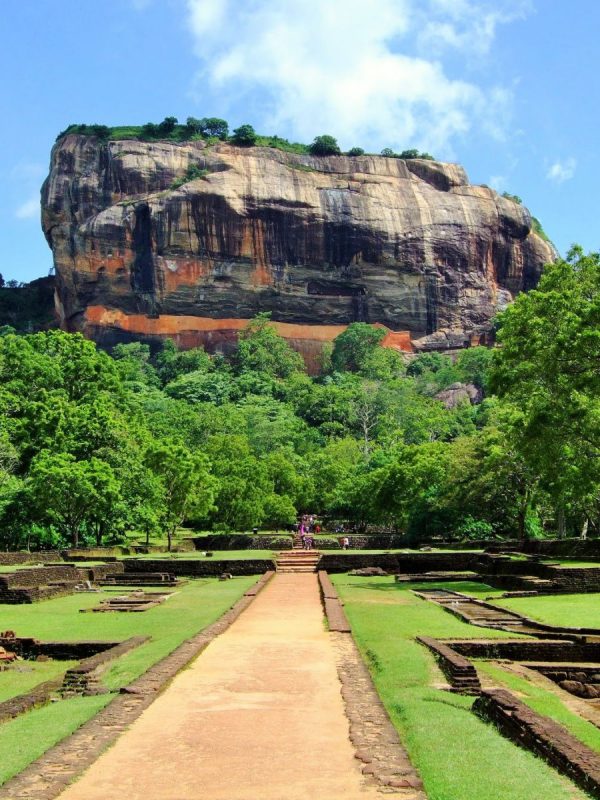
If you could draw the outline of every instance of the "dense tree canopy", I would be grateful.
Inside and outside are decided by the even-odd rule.
[[[278,335],[267,314],[250,321],[232,354],[211,356],[199,348],[181,352],[168,340],[156,354],[141,342],[117,346],[109,356],[81,336],[55,331],[22,336],[6,330],[0,338],[0,545],[8,547],[91,544],[162,536],[168,545],[181,523],[209,530],[247,530],[259,524],[274,529],[291,524],[299,512],[319,512],[333,522],[402,531],[417,539],[434,535],[454,538],[527,537],[556,531],[597,534],[600,506],[600,256],[573,250],[567,258],[547,267],[538,289],[520,296],[498,319],[499,349],[475,347],[451,357],[435,353],[407,356],[380,346],[383,331],[361,323],[352,324],[334,342],[329,365],[317,379],[307,376],[302,358]],[[474,400],[447,407],[436,395],[456,383],[472,384]]]

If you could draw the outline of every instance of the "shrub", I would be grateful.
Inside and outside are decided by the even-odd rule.
[[[312,155],[320,156],[333,155],[338,155],[342,154],[337,141],[333,136],[327,135],[316,136],[311,146],[310,144],[309,150]]]
[[[359,147],[352,147],[347,153],[348,156],[361,156],[365,154],[365,150]]]
[[[190,164],[187,169],[185,175],[173,181],[170,188],[175,189],[190,181],[205,177],[208,174],[208,170],[200,168],[198,164]]]
[[[168,136],[174,131],[178,121],[176,117],[170,116],[172,117],[166,117],[157,127],[158,132],[162,136]]]
[[[239,146],[247,147],[254,146],[257,140],[257,135],[252,125],[248,124],[244,124],[233,130],[232,141],[233,143]]]

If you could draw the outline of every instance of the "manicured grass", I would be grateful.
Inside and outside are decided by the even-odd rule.
[[[23,636],[34,636],[39,639],[76,640],[94,639],[120,641],[135,635],[148,635],[152,637],[150,641],[125,655],[109,667],[102,680],[111,688],[116,688],[129,682],[140,675],[152,664],[169,653],[183,641],[213,622],[239,598],[256,580],[256,575],[221,582],[215,579],[193,580],[175,590],[174,594],[161,605],[141,613],[80,613],[78,609],[94,607],[104,598],[114,596],[115,591],[72,595],[29,605],[0,606],[0,630],[10,629]],[[119,587],[119,593],[125,590]]]
[[[333,579],[341,595],[358,644],[366,659],[381,697],[423,779],[429,800],[572,800],[586,796],[542,761],[503,738],[494,727],[483,722],[471,712],[472,699],[432,688],[431,683],[441,679],[430,651],[415,642],[414,635],[421,634],[442,637],[481,637],[482,630],[462,622],[434,604],[417,599],[410,591],[411,585],[394,584],[393,577],[368,579],[336,574]],[[484,636],[503,638],[510,634],[489,629]],[[446,584],[447,588],[456,588],[457,584]],[[430,583],[422,588],[433,588]]]
[[[521,700],[537,712],[553,719],[567,728],[574,736],[594,750],[600,752],[600,730],[594,725],[568,709],[557,695],[529,681],[525,678],[503,669],[498,665],[485,661],[478,660],[474,662],[478,670],[487,674],[498,684],[514,691]]]
[[[39,684],[59,677],[67,670],[76,664],[76,661],[53,661],[41,662],[25,660],[20,660],[13,663],[0,672],[0,702],[27,692]]]
[[[531,597],[502,599],[499,604],[531,618],[553,625],[593,628],[600,628],[600,593],[588,593],[584,594],[567,594]]]
[[[107,694],[93,697],[79,697],[58,702],[32,711],[3,724],[0,728],[0,784],[4,782],[21,771],[55,744],[70,734],[92,717],[112,699],[114,695]]]

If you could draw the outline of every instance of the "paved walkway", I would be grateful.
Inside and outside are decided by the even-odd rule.
[[[332,642],[325,629],[315,574],[278,574],[239,619],[189,667],[177,676],[171,685],[79,780],[60,795],[61,800],[190,800],[195,797],[210,800],[327,800],[374,800],[382,797],[374,786],[366,787],[349,738]]]

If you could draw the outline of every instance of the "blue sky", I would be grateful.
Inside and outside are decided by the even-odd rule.
[[[4,110],[0,138],[0,271],[6,279],[28,280],[48,273],[52,260],[39,224],[39,189],[47,171],[51,147],[58,132],[71,123],[140,124],[170,116],[221,116],[233,127],[248,121],[260,132],[308,142],[321,132],[335,135],[344,149],[357,145],[376,153],[383,147],[427,149],[442,160],[460,161],[473,181],[519,194],[563,253],[576,241],[587,250],[599,250],[600,162],[598,147],[600,69],[597,65],[597,37],[600,26],[600,4],[595,0],[366,0],[102,0],[2,0],[0,105]]]

